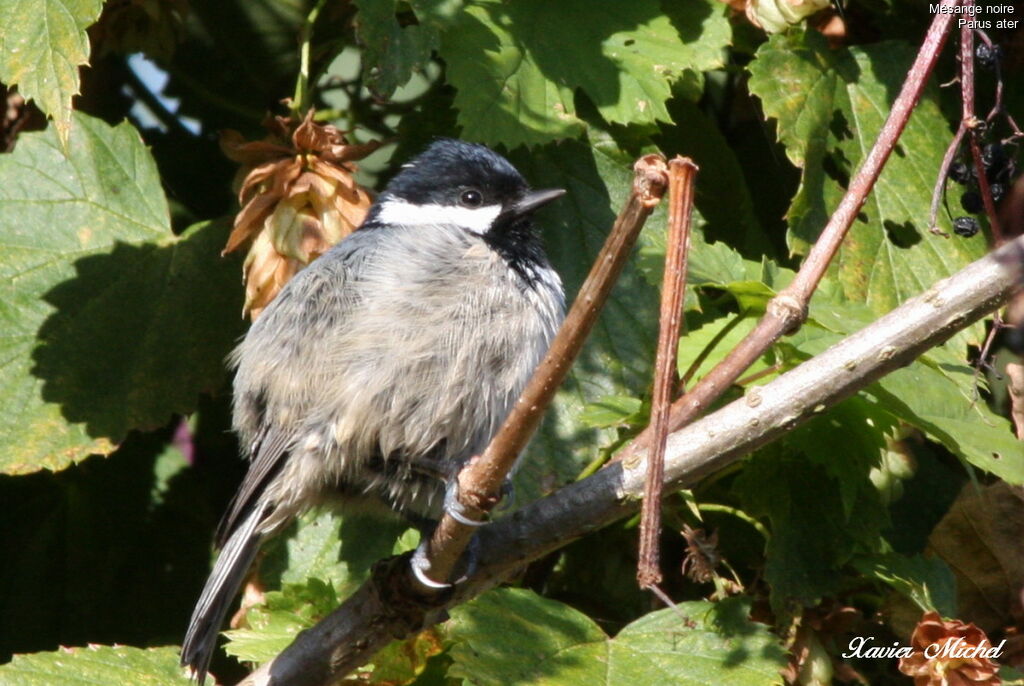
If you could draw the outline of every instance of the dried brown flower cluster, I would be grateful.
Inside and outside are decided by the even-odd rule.
[[[901,657],[899,665],[900,671],[914,679],[915,686],[998,686],[1001,682],[998,672],[998,666],[990,659],[999,653],[1000,646],[992,646],[984,632],[973,624],[965,624],[958,620],[944,621],[935,611],[924,614],[914,631],[911,640],[913,652],[909,657]]]
[[[681,568],[682,573],[696,583],[705,583],[713,580],[715,573],[715,569],[721,562],[721,557],[718,551],[718,536],[716,531],[709,535],[702,529],[694,529],[685,524],[681,532],[686,542],[686,551]]]
[[[293,132],[291,119],[278,117],[268,123],[271,134],[266,140],[246,142],[237,131],[227,131],[221,134],[221,147],[228,157],[241,164],[244,177],[239,190],[240,210],[234,221],[234,228],[223,251],[228,254],[247,242],[251,244],[243,267],[246,296],[243,314],[255,319],[292,276],[360,225],[371,202],[368,192],[355,182],[355,162],[379,147],[378,143],[359,145],[347,143],[341,131],[333,126],[314,123],[312,109]]]

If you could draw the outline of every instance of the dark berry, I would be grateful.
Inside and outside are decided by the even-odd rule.
[[[950,166],[949,173],[949,178],[960,184],[966,184],[972,179],[972,170],[965,162],[955,162]]]
[[[989,189],[994,203],[998,203],[1004,196],[1006,191],[1006,185],[998,183],[993,183],[995,184],[990,184]]]
[[[983,201],[979,193],[975,191],[965,191],[961,196],[960,201],[961,205],[965,211],[972,213],[977,213],[983,210],[984,206]]]
[[[979,232],[980,228],[976,219],[972,217],[962,216],[954,219],[953,224],[953,228],[955,233],[961,236],[970,238]]]
[[[997,45],[990,46],[980,42],[976,48],[975,53],[979,65],[987,69],[993,69],[1002,58],[1002,48]]]
[[[981,152],[982,162],[988,176],[995,176],[1004,169],[1008,160],[1004,149],[1002,145],[997,143],[985,145]]]

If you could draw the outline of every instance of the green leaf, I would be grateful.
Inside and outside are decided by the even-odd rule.
[[[395,518],[383,518],[365,514],[347,513],[343,516],[331,511],[311,511],[301,516],[288,535],[273,539],[266,548],[266,558],[261,567],[261,576],[268,584],[305,584],[310,579],[317,579],[329,583],[343,596],[360,584],[366,578],[373,563],[392,554],[395,539],[408,527]]]
[[[852,517],[862,489],[877,490],[869,477],[872,468],[881,464],[882,456],[887,447],[886,436],[896,434],[897,419],[883,409],[861,397],[856,396],[845,401],[785,436],[784,440],[788,446],[800,451],[822,466],[839,486],[844,516]],[[836,436],[842,436],[842,440],[835,440]]]
[[[367,84],[380,98],[389,98],[398,87],[407,83],[415,71],[421,70],[439,44],[439,33],[434,27],[426,25],[411,25],[403,27],[398,23],[396,16],[398,0],[355,0],[359,11],[356,17],[357,38],[363,47],[361,57]]]
[[[685,3],[670,17],[663,14],[658,0],[637,0],[630,2],[571,0],[555,3],[538,0],[507,3],[496,0],[474,0],[442,38],[441,54],[448,64],[447,79],[458,91],[455,102],[465,138],[514,147],[523,144],[533,145],[578,135],[584,127],[576,112],[573,93],[578,88],[588,95],[607,122],[644,123],[670,120],[665,104],[671,95],[671,84],[688,70],[698,72],[722,66],[722,50],[732,38],[723,7],[707,0]]]
[[[1006,418],[994,413],[978,395],[977,384],[981,384],[981,378],[968,368],[936,368],[928,364],[919,363],[893,372],[866,391],[884,405],[889,412],[925,432],[928,436],[971,464],[1015,485],[1024,484],[1024,448],[1012,432],[1012,426]]]
[[[533,145],[564,138],[574,138],[583,131],[583,122],[576,116],[572,88],[547,78],[528,48],[517,41],[518,34],[493,17],[492,13],[514,6],[492,0],[469,5],[454,27],[443,37],[440,52],[447,63],[446,78],[457,90],[455,104],[463,137],[491,144],[502,143],[511,148],[522,144]]]
[[[745,466],[734,485],[749,515],[768,517],[772,535],[767,547],[766,578],[771,587],[771,603],[776,612],[792,611],[792,605],[814,606],[823,595],[836,591],[842,579],[835,571],[850,561],[860,547],[871,551],[878,543],[880,530],[886,520],[886,512],[865,473],[862,478],[866,486],[856,489],[853,505],[844,507],[844,488],[818,460],[786,452],[779,448],[768,448],[755,455]],[[822,457],[827,457],[834,445],[819,446]]]
[[[72,118],[72,97],[78,93],[80,84],[78,68],[88,62],[89,42],[85,29],[97,20],[103,7],[101,0],[0,0],[0,80],[9,86],[17,86],[24,98],[34,100],[41,110],[52,116],[62,144],[67,144]]]
[[[443,648],[440,633],[436,628],[428,629],[405,640],[393,641],[374,655],[372,665],[368,665],[358,670],[368,683],[395,686],[412,683],[424,672],[429,658],[442,652]]]
[[[885,411],[920,430],[969,463],[1014,484],[1024,483],[1024,449],[1014,435],[1009,421],[991,410],[979,395],[983,377],[966,365],[954,351],[958,338],[930,350],[908,366],[894,371],[862,392],[864,396],[880,404]],[[863,304],[838,301],[827,294],[830,284],[824,281],[825,292],[812,299],[809,325],[776,346],[783,350],[793,347],[803,359],[818,354],[842,338],[862,328],[875,319],[871,308]]]
[[[922,612],[937,611],[944,617],[957,617],[956,580],[950,567],[943,560],[933,557],[926,558],[919,555],[909,557],[895,553],[888,553],[858,558],[851,562],[860,573],[883,582],[915,603]]]
[[[627,396],[608,395],[586,405],[580,415],[580,421],[589,426],[599,428],[613,427],[633,423],[643,407],[643,403],[640,399]]]
[[[332,585],[316,579],[310,579],[302,584],[287,584],[279,591],[267,592],[265,604],[250,609],[246,615],[248,628],[225,631],[224,635],[230,640],[225,647],[225,652],[242,660],[260,663],[269,660],[286,648],[300,631],[311,626],[338,606],[338,597]]]
[[[742,311],[751,314],[763,313],[769,300],[792,280],[794,272],[776,265],[774,261],[764,257],[760,262],[746,259],[725,242],[708,243],[705,237],[703,217],[695,213],[691,231],[687,278],[688,290],[711,286],[726,291],[733,295]],[[666,249],[664,232],[656,232],[641,247],[639,266],[648,282],[657,287],[661,286]],[[687,308],[696,308],[697,299],[688,293]]]
[[[705,323],[699,328],[687,331],[680,339],[678,350],[678,370],[681,375],[685,374],[696,360],[704,356],[693,377],[697,381],[718,364],[756,325],[756,319],[752,317],[742,317],[737,322],[737,316],[733,315],[718,318]],[[748,367],[747,374],[758,372],[769,366],[763,356]]]
[[[1002,664],[999,669],[998,675],[1003,686],[1024,686],[1024,673],[1011,667]]]
[[[627,626],[612,640],[591,619],[567,606],[520,589],[500,589],[453,610],[449,630],[453,663],[448,676],[460,677],[474,684],[626,684],[708,684],[761,686],[782,682],[777,670],[785,664],[784,652],[766,628],[748,621],[749,602],[734,598],[720,603],[686,602],[673,609],[651,613]]]
[[[795,251],[803,253],[817,237],[876,138],[915,53],[905,44],[884,43],[833,50],[817,31],[796,31],[772,37],[758,52],[750,67],[750,89],[761,98],[766,115],[778,120],[778,134],[792,162],[803,169],[802,185],[789,210],[790,244]],[[926,95],[917,106],[892,156],[840,249],[832,269],[847,299],[867,303],[875,313],[883,313],[929,287],[936,279],[951,274],[986,252],[984,241],[944,238],[931,234],[926,224],[932,191],[950,132],[933,95]],[[949,232],[949,220],[940,216],[939,227]]]
[[[129,684],[140,686],[187,686],[193,683],[179,666],[178,648],[173,646],[143,649],[126,646],[92,646],[86,647],[64,648],[51,652],[15,656],[11,663],[0,666],[0,686],[93,686],[97,684]]]
[[[608,684],[637,683],[661,683],[701,685],[766,686],[783,683],[779,670],[786,665],[786,654],[779,641],[766,626],[750,621],[750,600],[742,597],[734,597],[715,603],[696,601],[679,603],[677,608],[688,620],[682,621],[675,609],[666,609],[648,614],[624,628],[612,642],[609,663],[614,667],[617,656],[621,671],[608,677]]]
[[[454,662],[448,676],[464,678],[475,684],[530,684],[543,680],[546,684],[571,663],[579,664],[578,659],[567,660],[566,653],[574,647],[588,644],[598,646],[606,641],[607,637],[597,624],[586,616],[561,603],[543,598],[528,590],[508,588],[491,591],[468,603],[453,609],[448,627],[449,637],[454,643],[450,651]]]
[[[3,380],[0,384],[0,471],[20,474],[41,469],[59,469],[93,452],[106,453],[132,429],[164,425],[172,414],[192,411],[199,391],[219,387],[225,375],[223,359],[242,330],[238,263],[218,257],[229,227],[222,224],[197,225],[178,238],[170,232],[166,204],[154,163],[135,130],[126,123],[113,128],[95,119],[76,114],[66,150],[59,145],[53,130],[23,135],[14,154],[0,156],[0,290],[0,317],[5,323],[5,337],[0,340]]]

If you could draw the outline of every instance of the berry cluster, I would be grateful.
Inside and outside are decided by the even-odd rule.
[[[1004,197],[1012,179],[1016,172],[1016,166],[1003,145],[997,142],[985,145],[980,155],[993,202],[997,203]],[[977,174],[974,166],[967,161],[957,161],[949,168],[949,178],[966,187],[960,198],[960,203],[964,211],[973,214],[981,213],[985,208],[979,189]],[[954,219],[953,224],[954,231],[961,236],[970,237],[978,233],[979,225],[975,217],[961,216]]]
[[[988,45],[984,43],[979,43],[975,50],[975,54],[978,64],[982,67],[989,70],[994,70],[998,65],[1003,55],[1002,47],[998,45]]]

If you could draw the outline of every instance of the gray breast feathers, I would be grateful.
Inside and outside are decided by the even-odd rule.
[[[414,229],[377,229],[355,234],[297,276],[268,308],[236,352],[235,425],[246,444],[267,424],[284,431],[289,456],[284,472],[270,487],[280,504],[297,503],[312,493],[337,486],[348,492],[381,498],[397,509],[435,511],[442,482],[423,475],[447,476],[484,447],[504,419],[549,344],[562,319],[563,303],[559,276],[545,264],[533,284],[528,284],[478,237],[453,227],[418,227]],[[432,231],[428,246],[421,239],[425,230]]]

